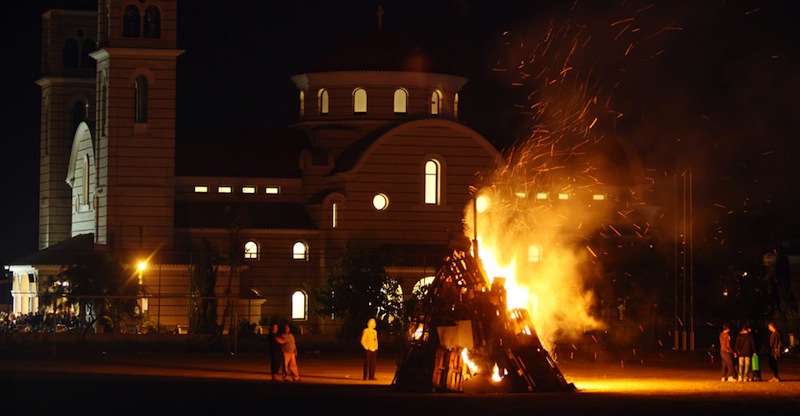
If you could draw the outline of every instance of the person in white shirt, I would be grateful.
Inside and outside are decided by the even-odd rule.
[[[362,330],[361,344],[365,351],[363,378],[365,380],[375,380],[375,374],[377,362],[378,339],[375,319],[371,318],[367,322],[367,327]]]

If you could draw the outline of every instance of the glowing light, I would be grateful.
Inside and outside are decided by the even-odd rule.
[[[140,272],[146,270],[147,266],[147,262],[145,261],[140,261],[137,266],[137,268]]]
[[[495,363],[493,367],[491,379],[494,382],[498,382],[502,381],[502,378],[499,373],[499,368],[497,364]]]
[[[468,351],[465,347],[462,351],[461,356],[463,361],[467,366],[471,374],[478,374],[478,366],[471,360],[470,359],[468,355]]]
[[[490,199],[486,196],[482,195],[477,197],[476,202],[476,208],[478,213],[481,213],[486,212],[489,207],[490,203]]]
[[[423,324],[419,324],[416,329],[412,331],[411,338],[414,340],[421,340],[423,335],[423,330],[424,326]]]

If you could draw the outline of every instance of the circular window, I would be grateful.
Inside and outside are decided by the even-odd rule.
[[[373,197],[373,205],[376,210],[380,210],[380,211],[384,210],[388,207],[389,203],[389,199],[388,198],[385,194],[381,193],[377,194]]]

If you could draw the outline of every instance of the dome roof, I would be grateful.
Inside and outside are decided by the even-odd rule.
[[[313,68],[315,72],[362,71],[392,71],[415,72],[449,73],[432,55],[419,45],[401,37],[380,31],[351,38],[337,47],[327,55]]]

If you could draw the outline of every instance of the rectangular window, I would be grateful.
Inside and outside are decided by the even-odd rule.
[[[548,199],[548,194],[545,192],[540,192],[536,194],[536,199],[539,200],[544,200]]]
[[[606,195],[604,194],[593,194],[593,200],[598,201],[602,201],[606,199]]]
[[[88,155],[85,155],[83,161],[83,169],[82,176],[83,174],[82,180],[83,192],[82,205],[89,205],[90,179],[90,175]]]
[[[569,194],[565,193],[559,193],[558,195],[558,199],[561,200],[568,200],[569,198]]]
[[[338,224],[338,204],[334,202],[332,205],[332,228],[336,228]]]
[[[256,187],[252,186],[244,186],[242,189],[242,193],[247,194],[255,194],[256,192]]]
[[[206,186],[195,186],[194,188],[194,192],[197,193],[207,193],[208,191],[208,187]]]
[[[219,186],[218,188],[218,192],[221,193],[231,193],[232,191],[232,187],[230,186]]]
[[[267,194],[279,194],[280,192],[280,188],[278,187],[273,186],[269,186],[265,188],[266,195]]]

